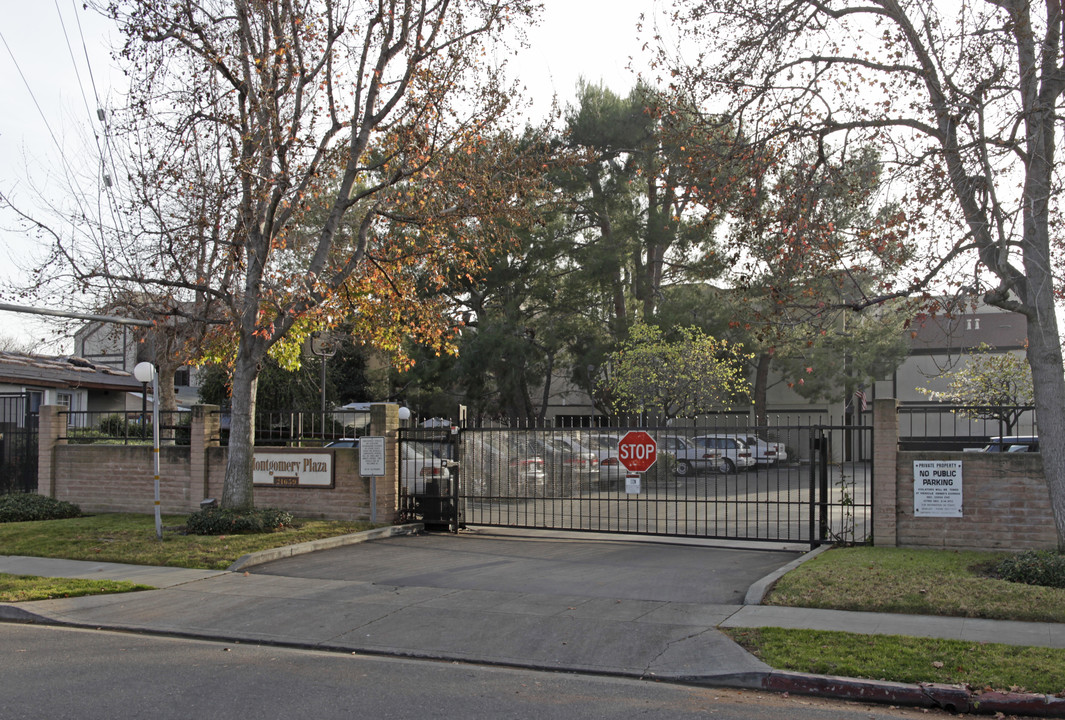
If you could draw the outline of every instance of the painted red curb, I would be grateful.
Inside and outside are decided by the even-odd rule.
[[[957,713],[1024,715],[1038,717],[1065,718],[1065,698],[1050,695],[993,691],[979,692],[952,685],[898,683],[799,673],[773,672],[765,677],[763,686],[767,691],[827,697],[875,703],[942,709]]]

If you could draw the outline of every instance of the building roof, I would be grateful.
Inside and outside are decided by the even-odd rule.
[[[142,385],[128,372],[104,365],[95,364],[79,357],[55,357],[6,352],[0,352],[0,383],[15,384],[36,387],[103,389],[126,391],[141,391]]]
[[[912,341],[912,353],[919,354],[957,353],[970,350],[984,343],[1000,351],[1023,349],[1026,345],[1027,333],[1027,321],[1023,314],[1012,312],[974,312],[945,315],[927,316],[916,319],[909,329],[914,333]]]

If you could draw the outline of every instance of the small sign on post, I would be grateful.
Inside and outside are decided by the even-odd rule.
[[[360,477],[380,477],[385,475],[385,438],[381,436],[370,436],[359,439],[359,449]]]
[[[377,478],[386,475],[385,438],[382,436],[368,436],[360,439],[359,446],[360,477],[371,477],[370,495],[371,523],[377,523]]]

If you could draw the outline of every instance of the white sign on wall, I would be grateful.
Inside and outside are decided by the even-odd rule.
[[[253,484],[258,485],[267,485],[281,487],[331,487],[333,483],[333,472],[332,455],[328,452],[300,450],[287,452],[277,451],[264,452],[258,451],[254,452],[253,471]]]
[[[963,517],[963,496],[962,461],[914,461],[914,517]]]
[[[626,475],[625,482],[625,490],[626,494],[639,494],[641,491],[641,475],[630,473]]]

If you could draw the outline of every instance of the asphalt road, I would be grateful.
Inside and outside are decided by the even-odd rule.
[[[535,672],[450,663],[383,658],[87,630],[0,624],[0,675],[5,689],[0,694],[0,716],[8,720],[110,720],[117,718],[244,720],[248,718],[314,718],[318,720],[365,718],[507,718],[545,720],[581,718],[660,718],[674,720],[711,717],[717,720],[871,720],[953,717],[945,713],[918,711],[845,702],[581,675]]]
[[[254,573],[306,578],[370,582],[385,586],[418,587],[522,593],[545,593],[564,596],[707,604],[741,604],[749,586],[801,555],[797,552],[732,549],[712,546],[629,540],[620,535],[607,539],[557,538],[471,532],[454,535],[442,533],[392,538],[352,547],[323,551],[257,566]]]

